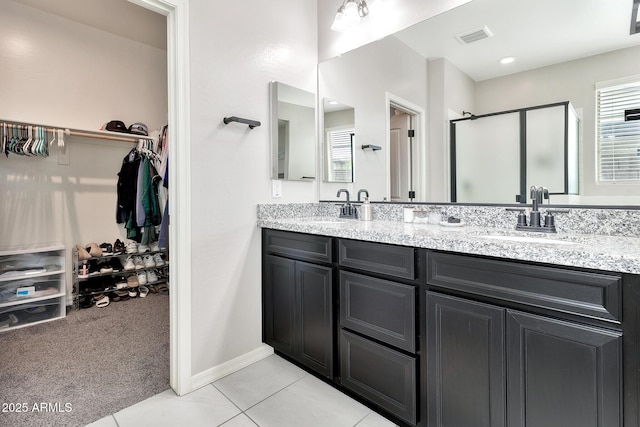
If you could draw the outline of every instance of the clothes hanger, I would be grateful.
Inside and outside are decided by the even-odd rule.
[[[57,132],[58,142],[58,146],[61,150],[61,153],[64,154],[66,150],[64,138],[64,132],[62,129],[58,129]]]

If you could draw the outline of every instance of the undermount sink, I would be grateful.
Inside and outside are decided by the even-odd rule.
[[[508,241],[516,242],[531,243],[549,244],[562,245],[572,245],[577,243],[575,242],[566,240],[562,240],[544,237],[519,236],[497,235],[481,235],[480,238]]]
[[[307,223],[315,225],[324,225],[337,224],[341,224],[346,222],[345,220],[335,219],[329,219],[323,220],[325,219],[321,220],[311,220],[307,221]]]

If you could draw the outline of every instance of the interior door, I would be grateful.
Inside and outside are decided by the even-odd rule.
[[[405,113],[400,113],[391,116],[390,123],[390,167],[391,201],[398,202],[409,201],[409,192],[411,189],[412,160],[411,151],[411,140],[408,136],[410,125],[410,116]],[[392,107],[392,111],[399,111],[394,109]]]

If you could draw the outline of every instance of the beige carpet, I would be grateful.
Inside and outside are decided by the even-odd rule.
[[[163,391],[169,389],[169,295],[151,294],[147,297],[112,303],[103,309],[94,307],[70,312],[65,319],[0,333],[0,425],[13,427],[60,426],[83,426]]]

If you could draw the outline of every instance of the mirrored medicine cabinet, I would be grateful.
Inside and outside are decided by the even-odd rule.
[[[316,119],[315,94],[274,80],[269,86],[270,96],[270,123],[271,137],[272,179],[303,181],[315,179],[316,171],[315,117]]]

